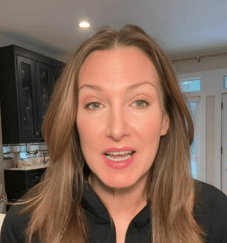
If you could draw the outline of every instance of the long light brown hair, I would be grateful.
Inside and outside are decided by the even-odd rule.
[[[78,102],[78,77],[81,66],[88,55],[94,51],[112,49],[118,47],[136,47],[143,51],[155,66],[159,76],[163,110],[168,114],[170,121],[169,129],[166,135],[161,137],[158,151],[154,162],[150,170],[146,186],[147,197],[150,202],[152,223],[151,228],[152,235],[151,239],[153,243],[200,243],[204,242],[205,233],[196,221],[193,215],[194,209],[198,205],[195,182],[192,176],[190,162],[190,146],[193,142],[194,132],[193,122],[186,104],[185,99],[179,88],[174,68],[166,55],[152,39],[141,29],[134,25],[127,25],[119,31],[108,28],[104,28],[81,45],[64,69],[55,87],[45,118],[42,129],[44,138],[49,150],[50,160],[50,166],[41,182],[27,193],[23,202],[23,209],[20,213],[30,213],[30,221],[26,232],[28,243],[32,242],[33,237],[38,237],[42,243],[53,243],[88,242],[89,236],[87,219],[81,203],[85,181],[90,172],[82,153],[76,122]]]

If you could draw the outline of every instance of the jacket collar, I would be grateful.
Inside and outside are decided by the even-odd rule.
[[[88,182],[86,180],[84,187],[83,201],[83,205],[92,221],[103,224],[110,223],[110,216],[108,211],[104,204],[100,198],[95,192]],[[144,226],[148,223],[150,222],[150,203],[147,203],[147,204],[134,218],[135,225],[139,228]]]

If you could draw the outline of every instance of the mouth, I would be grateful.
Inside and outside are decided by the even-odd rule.
[[[104,153],[104,155],[108,156],[112,155],[110,156],[117,156],[125,154],[129,154],[132,155],[137,151],[126,151],[120,154],[119,152],[114,152]]]
[[[114,152],[104,153],[104,154],[109,160],[113,161],[118,162],[122,161],[127,160],[135,153],[137,152],[135,151],[127,151],[123,152]]]

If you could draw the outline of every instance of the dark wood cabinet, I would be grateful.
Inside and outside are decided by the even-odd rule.
[[[46,170],[46,168],[39,168],[41,169],[25,170],[11,170],[9,169],[4,171],[5,181],[5,189],[7,196],[9,202],[13,202],[18,199],[22,197],[26,192],[38,183],[41,179],[43,175]]]
[[[19,117],[17,119],[19,126],[18,126],[20,134],[20,141],[36,141],[37,123],[36,112],[34,112],[36,103],[35,100],[35,81],[34,64],[32,59],[27,58],[17,55],[16,58],[17,68],[16,72],[17,74],[18,96],[19,110],[17,113]],[[12,109],[17,110],[13,106],[14,104],[10,103],[8,109]],[[4,137],[4,130],[9,128],[2,127],[3,133],[3,139]],[[2,114],[2,120],[4,121],[6,114]],[[5,103],[1,103],[2,107]],[[4,92],[4,88],[2,91]]]
[[[1,109],[3,144],[31,143],[36,142],[43,142],[43,138],[41,132],[41,128],[47,107],[51,97],[56,80],[64,65],[63,63],[53,59],[11,44],[10,46],[0,48],[0,87]]]
[[[36,96],[36,100],[37,108],[36,106],[37,112],[37,130],[40,133],[36,135],[39,135],[42,139],[41,128],[42,122],[45,116],[45,114],[47,107],[49,101],[53,91],[55,76],[56,68],[44,63],[36,62],[35,69],[36,67],[36,73],[38,82],[37,83]]]

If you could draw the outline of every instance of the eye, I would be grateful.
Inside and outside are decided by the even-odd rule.
[[[100,103],[96,102],[91,102],[85,105],[85,109],[89,109],[94,110],[91,108],[88,107],[91,106],[95,104],[98,105],[96,104],[100,105]],[[97,106],[93,106],[93,108],[97,108]]]
[[[140,105],[138,106],[144,108],[150,105],[150,103],[148,101],[144,100],[138,100],[133,103],[142,104],[140,103],[144,104],[146,105]]]
[[[86,104],[84,108],[87,109],[93,110],[97,110],[99,108],[100,104],[99,102],[91,102],[87,104]],[[133,102],[139,104],[139,106],[136,106],[140,108],[138,109],[142,108],[142,109],[150,105],[150,103],[148,101],[144,100],[136,100],[138,101]],[[140,104],[144,104],[145,105],[140,105]]]

